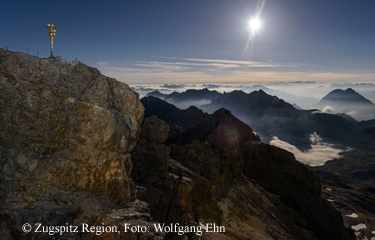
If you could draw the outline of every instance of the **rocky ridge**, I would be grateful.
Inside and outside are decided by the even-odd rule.
[[[178,106],[191,104],[195,106],[198,101],[207,99],[212,95],[217,96],[210,99],[210,103],[198,106],[205,111],[211,113],[221,108],[229,109],[235,116],[254,128],[264,141],[269,142],[276,136],[302,149],[307,149],[311,146],[310,135],[316,132],[327,141],[332,143],[349,146],[354,146],[358,143],[357,139],[362,139],[368,142],[368,136],[364,135],[357,121],[346,115],[340,115],[321,112],[317,110],[303,110],[299,109],[279,98],[268,94],[264,90],[259,90],[249,93],[238,90],[226,93],[219,93],[214,91],[204,90],[194,90],[195,94],[177,93],[166,95],[155,94],[155,92],[149,94],[167,101]],[[346,129],[345,133],[340,129]]]
[[[147,221],[142,214],[138,215],[133,213],[146,211],[142,204],[132,204],[135,199],[135,184],[131,177],[132,165],[131,153],[136,144],[143,117],[143,107],[137,96],[127,85],[102,75],[95,69],[80,63],[71,64],[55,59],[41,59],[25,54],[0,49],[0,167],[1,177],[0,188],[1,194],[0,219],[2,232],[7,232],[5,239],[31,239],[32,234],[25,234],[20,230],[24,222],[34,223],[39,222],[52,225],[82,223],[94,224],[101,221],[118,223],[122,221]],[[126,218],[126,212],[140,216],[138,220]],[[64,235],[58,239],[77,239],[77,235]],[[34,236],[40,239],[50,239],[49,234]],[[123,239],[133,239],[130,235]]]

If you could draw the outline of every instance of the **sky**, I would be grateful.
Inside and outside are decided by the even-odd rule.
[[[375,0],[267,0],[261,16],[264,26],[252,41],[252,47],[246,50],[246,44],[249,40],[248,21],[256,12],[257,0],[109,0],[75,1],[71,0],[57,1],[2,0],[0,19],[0,46],[41,56],[48,56],[49,46],[46,24],[51,22],[57,24],[56,54],[67,59],[77,58],[85,63],[97,67],[104,73],[127,83],[190,83],[198,82],[227,83],[305,81],[366,82],[375,82],[375,31],[373,25],[375,18]]]

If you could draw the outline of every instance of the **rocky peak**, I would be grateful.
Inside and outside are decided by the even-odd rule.
[[[24,207],[36,209],[26,214],[31,221],[55,212],[54,208],[68,208],[63,202],[75,202],[75,208],[79,209],[85,197],[74,200],[74,193],[81,193],[94,201],[98,196],[108,199],[113,203],[131,201],[134,196],[134,183],[130,176],[132,162],[130,153],[135,147],[143,117],[143,107],[136,94],[125,84],[104,76],[97,70],[81,63],[68,63],[61,60],[37,58],[29,55],[0,49],[0,168],[1,177],[0,188],[3,205],[8,216],[17,223],[28,210]],[[57,204],[54,199],[62,199]]]
[[[141,100],[145,107],[145,116],[147,117],[151,116],[156,115],[161,119],[174,126],[179,129],[186,129],[191,128],[195,126],[204,119],[207,115],[205,114],[199,109],[195,107],[191,107],[185,110],[179,109],[173,105],[155,97],[149,96],[151,97],[146,97]]]
[[[171,138],[176,142],[186,143],[196,138],[204,139],[210,135],[212,143],[223,144],[222,140],[231,140],[225,143],[233,146],[237,144],[238,145],[248,141],[259,141],[259,137],[255,135],[251,128],[236,118],[227,109],[219,109],[214,114],[210,115],[195,107],[191,107],[185,110],[181,110],[162,100],[152,97],[147,97],[142,99],[146,109],[146,116],[156,116],[172,125],[172,134]]]
[[[364,97],[353,89],[349,88],[345,90],[340,89],[336,89],[327,94],[325,97],[323,97],[320,103],[322,103],[320,104],[332,102],[332,103],[355,104],[363,104],[367,105],[372,104],[372,102],[366,98]]]
[[[355,94],[357,92],[354,90],[355,89],[349,88],[344,91],[351,94]]]
[[[215,144],[222,147],[227,146],[233,148],[240,146],[248,142],[259,142],[260,138],[254,133],[253,129],[235,117],[233,116],[231,112],[223,108],[216,111],[212,116],[213,120],[216,121],[215,127],[212,131],[210,139]]]

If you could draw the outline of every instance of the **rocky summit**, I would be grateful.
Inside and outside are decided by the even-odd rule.
[[[297,162],[291,153],[263,143],[251,128],[224,109],[219,109],[212,114],[207,114],[194,107],[182,110],[157,98],[149,97],[142,100],[125,84],[104,76],[97,70],[78,62],[70,63],[55,59],[41,59],[26,54],[0,49],[0,198],[0,229],[1,239],[9,240],[28,239],[59,239],[68,240],[79,239],[92,240],[96,239],[117,240],[201,239],[195,234],[187,234],[183,236],[173,233],[149,231],[142,234],[106,231],[98,227],[96,233],[79,232],[52,235],[48,233],[25,232],[22,226],[26,223],[54,226],[77,225],[107,226],[118,227],[128,224],[148,226],[159,223],[195,226],[204,223],[213,223],[225,227],[225,232],[204,234],[203,239],[252,240],[330,240],[334,239],[349,240],[354,239],[353,232],[345,227],[340,214],[326,201],[321,198],[321,187],[319,179],[308,168]]]
[[[55,224],[63,224],[67,222],[84,221],[92,222],[126,206],[117,204],[121,203],[129,203],[134,200],[135,185],[131,177],[132,164],[131,153],[136,144],[143,117],[143,107],[136,94],[126,85],[100,74],[98,70],[79,63],[68,63],[55,59],[42,59],[21,53],[12,52],[0,49],[0,159],[1,183],[1,228],[7,228],[10,235],[9,239],[23,239],[24,235],[21,231],[21,227],[24,222],[41,222]],[[43,239],[39,235],[36,239]]]

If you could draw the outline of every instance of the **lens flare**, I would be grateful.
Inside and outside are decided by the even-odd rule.
[[[261,19],[258,17],[254,17],[250,19],[248,25],[249,23],[249,31],[254,35],[259,32],[262,28],[262,24],[263,26]]]
[[[253,16],[248,20],[248,24],[247,28],[249,33],[249,37],[244,50],[243,53],[245,53],[249,48],[253,50],[253,46],[256,35],[263,29],[263,22],[261,18],[264,8],[266,4],[266,0],[257,0],[257,5],[256,10]]]

